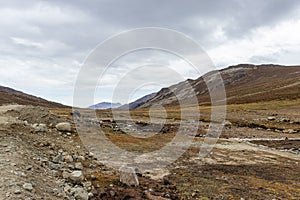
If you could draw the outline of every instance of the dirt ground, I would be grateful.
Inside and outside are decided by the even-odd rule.
[[[198,133],[187,151],[174,162],[162,169],[150,172],[138,173],[139,186],[128,186],[120,182],[120,176],[119,171],[106,166],[104,160],[105,152],[100,156],[84,146],[74,126],[73,119],[74,115],[70,109],[50,109],[39,107],[14,105],[10,106],[0,106],[0,113],[0,199],[166,199],[300,199],[300,159],[299,150],[300,146],[299,108],[298,101],[286,103],[281,107],[271,108],[274,102],[267,105],[233,105],[228,108],[227,120],[229,121],[211,152],[205,157],[199,157],[199,152],[204,143],[209,120],[201,120]],[[175,137],[177,129],[176,123],[179,119],[170,119],[165,126],[160,129],[157,134],[148,138],[136,138],[134,134],[141,132],[142,128],[131,130],[131,124],[136,124],[140,127],[147,127],[147,135],[157,129],[158,124],[149,124],[145,113],[137,111],[133,114],[133,119],[121,122],[114,122],[111,113],[108,111],[98,112],[100,123],[97,122],[107,139],[124,150],[141,154],[158,150],[168,143]],[[84,178],[79,182],[74,183],[65,177],[65,172],[73,172],[80,161]],[[71,122],[73,131],[68,132],[58,131],[55,125],[61,122]],[[35,123],[46,125],[47,130],[40,132],[32,128]],[[120,126],[124,125],[131,133],[125,133]],[[156,159],[163,160],[165,155],[157,155]],[[173,144],[178,148],[182,148],[182,144]],[[95,123],[87,118],[81,118],[91,123]],[[56,161],[61,155],[64,159]],[[86,195],[79,195],[79,188],[81,193]],[[186,135],[190,133],[187,128]]]

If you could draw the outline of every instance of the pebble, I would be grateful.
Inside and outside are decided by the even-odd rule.
[[[77,171],[73,171],[70,175],[69,179],[74,183],[78,183],[82,182],[84,178],[81,170],[80,172],[79,170]]]
[[[33,187],[31,183],[24,183],[23,185],[23,189],[27,190],[28,191],[32,191],[33,189]]]
[[[22,193],[21,190],[16,190],[15,189],[14,194],[21,194]]]
[[[75,162],[75,169],[77,169],[82,170],[83,168],[83,166],[81,162],[77,162],[76,164]]]

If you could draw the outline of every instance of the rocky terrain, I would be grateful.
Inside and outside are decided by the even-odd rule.
[[[165,113],[159,107],[148,110],[146,104],[156,102],[169,102],[167,88],[156,94],[153,100],[146,100],[145,107],[132,110],[129,117],[124,110],[105,110],[73,109],[46,101],[44,107],[33,103],[40,103],[32,97],[31,105],[17,105],[20,95],[26,95],[7,88],[4,92],[12,93],[11,104],[0,105],[0,199],[67,199],[74,200],[117,199],[148,199],[152,200],[187,199],[300,199],[300,126],[299,72],[299,67],[289,67],[282,71],[283,67],[273,66],[274,73],[267,76],[268,69],[264,66],[257,67],[248,65],[244,68],[232,67],[221,72],[224,78],[228,96],[232,101],[226,108],[227,113],[221,135],[216,140],[208,134],[211,121],[211,105],[203,104],[200,109],[201,115],[196,117],[193,113],[199,109],[195,104],[180,108],[176,103],[171,103],[164,107]],[[169,159],[168,154],[155,154],[143,160],[145,154],[159,150],[168,144],[177,149],[185,149],[184,153],[176,160],[163,168],[158,167],[148,171],[142,168],[151,164],[155,166]],[[115,158],[117,152],[109,151],[112,144],[117,146],[122,150],[139,154],[133,167],[122,167],[123,171],[107,166],[108,162],[118,165],[123,161]],[[192,138],[191,142],[173,142],[183,121],[187,122],[184,127],[183,138]],[[201,149],[208,146],[214,147],[205,157],[198,156]],[[99,141],[96,136],[98,132],[102,135]],[[253,87],[249,87],[249,80],[253,81]],[[104,139],[111,142],[111,144],[103,143]],[[84,142],[89,140],[92,148]],[[182,111],[191,115],[182,116]],[[265,88],[269,90],[273,96],[269,95]],[[206,98],[204,93],[199,99]],[[159,100],[163,95],[166,100]],[[196,81],[188,80],[195,85]],[[196,130],[196,134],[191,133]]]

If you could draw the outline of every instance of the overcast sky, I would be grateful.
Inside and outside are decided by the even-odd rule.
[[[155,0],[100,0],[96,1],[76,0],[45,0],[41,1],[35,0],[7,0],[0,0],[0,84],[51,100],[71,105],[73,101],[73,87],[80,68],[88,54],[100,43],[111,36],[130,29],[145,27],[159,27],[173,29],[188,35],[200,44],[212,60],[217,68],[221,68],[240,63],[252,63],[256,64],[267,63],[290,65],[300,64],[300,0],[209,0],[205,1],[197,0],[178,1],[170,0],[161,1]],[[122,58],[114,63],[114,70],[110,72],[103,78],[104,86],[102,92],[98,92],[94,101],[110,101],[114,81],[122,76],[123,71],[134,64],[143,65],[164,65],[177,68],[177,72],[181,75],[179,79],[175,78],[152,87],[146,87],[133,97],[139,96],[176,82],[181,78],[195,78],[199,76],[188,69],[187,64],[161,52],[145,52],[142,57],[137,53],[126,58]],[[155,76],[155,69],[152,75],[150,70],[149,75]]]

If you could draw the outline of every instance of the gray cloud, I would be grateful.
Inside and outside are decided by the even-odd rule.
[[[224,67],[230,64],[241,62],[275,62],[283,64],[297,64],[298,58],[300,38],[295,35],[300,28],[299,0],[284,1],[280,0],[231,0],[227,1],[221,0],[214,0],[210,1],[202,0],[174,1],[170,0],[162,1],[154,0],[150,1],[132,0],[123,1],[113,0],[86,1],[82,0],[65,1],[57,0],[29,0],[25,1],[12,0],[0,2],[0,69],[5,69],[5,73],[0,73],[0,84],[10,86],[54,100],[72,105],[72,87],[76,79],[76,75],[89,52],[99,43],[112,35],[129,29],[143,27],[161,27],[173,29],[184,33],[196,40],[209,54],[217,66]],[[283,31],[281,35],[295,34],[287,38],[290,42],[283,41],[280,34],[273,34],[274,31],[278,32]],[[138,61],[127,59],[127,66]],[[63,92],[59,94],[54,93],[59,86]],[[17,72],[20,78],[13,80],[11,79]],[[291,30],[286,33],[278,27]],[[185,77],[193,77],[193,74],[185,75]],[[167,63],[174,63],[168,59]],[[116,70],[117,74],[123,70]],[[121,64],[116,68],[122,68]]]

